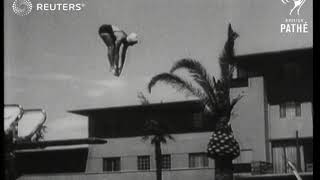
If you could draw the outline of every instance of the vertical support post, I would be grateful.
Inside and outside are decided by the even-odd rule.
[[[288,167],[287,162],[288,162],[287,159],[286,148],[287,147],[283,146],[284,157],[285,167],[285,173],[289,172],[288,171]]]
[[[301,172],[301,162],[300,151],[299,138],[298,129],[296,132],[296,145],[297,159],[297,171],[300,172]]]

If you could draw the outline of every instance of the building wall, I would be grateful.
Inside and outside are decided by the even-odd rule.
[[[107,144],[99,145],[90,145],[89,148],[87,165],[85,173],[70,173],[25,175],[19,178],[19,180],[90,180],[146,180],[155,179],[155,171],[154,148],[149,141],[143,141],[141,137],[132,137],[128,138],[109,138]],[[207,145],[212,132],[204,132],[200,133],[173,134],[174,141],[169,140],[168,143],[162,146],[162,154],[171,154],[171,170],[163,170],[163,180],[193,180],[197,179],[206,180],[212,180],[214,176],[214,160],[209,159],[208,167],[196,168],[189,168],[189,153],[206,152]],[[103,172],[102,167],[102,157],[121,157],[121,172]],[[147,171],[141,171],[137,170],[137,155],[151,155],[151,169]],[[242,162],[248,162],[248,154],[245,150],[238,159],[245,160]]]
[[[263,77],[252,77],[248,79],[248,87],[242,87],[232,88],[230,92],[230,97],[236,97],[239,95],[243,95],[242,99],[238,102],[234,108],[231,120],[232,127],[234,131],[236,137],[240,144],[241,149],[246,150],[246,155],[250,157],[250,152],[251,150],[252,161],[266,161],[266,144],[265,107],[265,94],[264,81]]]
[[[156,179],[155,175],[155,171],[141,172],[132,172],[110,173],[90,173],[82,174],[56,174],[34,175],[26,175],[19,178],[18,180],[145,180]],[[193,180],[197,179],[206,180],[210,180],[214,179],[214,170],[211,168],[207,168],[203,169],[185,169],[175,170],[163,171],[163,180]]]
[[[270,119],[270,138],[272,139],[276,139],[295,138],[296,136],[296,132],[298,129],[299,133],[299,137],[313,137],[313,124],[312,107],[312,103],[310,102],[304,102],[302,103],[301,104],[301,116],[299,117],[292,117],[280,118],[280,105],[270,105],[270,109],[269,113]]]
[[[150,168],[155,170],[154,153],[154,147],[150,143],[150,141],[143,141],[141,137],[132,137],[128,138],[114,138],[108,139],[108,143],[103,145],[90,145],[89,148],[88,158],[86,170],[87,173],[102,173],[102,159],[105,157],[121,157],[121,171],[125,172],[130,171],[137,171],[137,156],[144,155],[150,155],[151,161]],[[188,157],[188,153],[206,152],[207,145],[211,134],[210,132],[205,132],[203,133],[197,133],[175,134],[173,136],[175,141],[168,140],[167,144],[162,144],[162,154],[171,154],[171,169],[184,169],[189,168]],[[213,169],[214,165],[213,160],[209,159],[209,167]]]

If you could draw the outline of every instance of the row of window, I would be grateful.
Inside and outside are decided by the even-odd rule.
[[[294,117],[301,117],[301,103],[297,102],[289,102],[281,104],[280,105],[280,118],[285,118],[289,117],[287,118]]]
[[[281,104],[280,105],[280,118],[286,118],[301,117],[301,103],[299,102],[286,102]],[[203,126],[203,118],[201,113],[195,113],[193,116],[193,127],[198,128],[204,127]]]
[[[189,168],[195,168],[208,167],[209,163],[208,158],[205,153],[190,153],[189,156]],[[110,157],[106,158],[103,158],[103,171],[112,172],[121,171],[121,157]],[[140,170],[150,170],[150,160],[151,160],[149,155],[146,155],[142,156],[137,156],[137,169]],[[162,155],[162,169],[171,169],[171,155],[169,154],[164,154],[166,155]]]

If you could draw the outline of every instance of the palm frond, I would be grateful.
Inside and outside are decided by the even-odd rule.
[[[214,76],[212,78],[213,87],[216,87],[216,80]]]
[[[194,80],[204,91],[207,94],[211,101],[211,102],[213,106],[216,102],[216,97],[214,89],[214,81],[213,83],[214,77],[211,81],[211,78],[209,74],[202,64],[198,61],[192,59],[186,58],[178,61],[174,64],[170,71],[172,73],[180,69],[185,69],[190,73]]]
[[[142,138],[143,141],[147,141],[150,137],[150,135],[144,135]]]
[[[147,120],[145,123],[144,130],[146,135],[141,138],[145,141],[149,139],[151,140],[151,144],[155,144],[157,142],[166,143],[168,138],[169,139],[174,140],[174,138],[169,134],[170,130],[170,129],[167,124],[159,122],[159,120]]]
[[[159,135],[154,135],[151,139],[151,144],[156,144],[154,143],[159,142],[165,144],[167,143],[167,139],[169,139],[173,141],[176,140],[169,134],[163,134]]]
[[[231,26],[231,24],[229,24],[228,29],[228,38],[224,46],[223,52],[222,53],[219,58],[219,62],[221,73],[221,77],[222,81],[230,81],[230,78],[231,80],[234,69],[235,60],[234,55],[234,44],[235,40],[240,36],[235,32],[234,32]],[[226,85],[228,85],[227,83]]]
[[[142,92],[138,92],[138,95],[137,96],[141,104],[144,105],[150,104],[149,100],[148,100]]]
[[[230,109],[229,107],[230,111],[229,109],[230,113],[234,107],[239,100],[244,96],[242,95],[238,95],[236,98],[232,99],[232,100],[230,104]]]
[[[161,81],[171,86],[179,91],[183,92],[187,96],[193,95],[201,99],[201,100],[206,99],[207,99],[207,95],[200,90],[200,89],[195,87],[190,83],[185,80],[174,74],[168,73],[162,73],[153,77],[148,84],[148,89],[151,94],[151,89],[159,82]]]

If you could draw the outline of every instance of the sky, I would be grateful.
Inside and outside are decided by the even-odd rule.
[[[280,33],[280,24],[284,22],[284,18],[290,18],[289,13],[292,4],[284,4],[279,0],[268,1],[264,0],[136,0],[97,0],[93,1],[83,0],[29,0],[34,4],[38,2],[51,2],[84,3],[85,7],[80,12],[37,12],[33,11],[28,15],[23,17],[15,15],[11,7],[14,0],[5,0],[4,27],[5,38],[4,57],[4,80],[5,104],[20,104],[24,109],[43,108],[47,114],[46,126],[48,127],[45,139],[83,138],[88,136],[87,118],[66,112],[70,110],[140,104],[136,95],[141,90],[153,103],[186,100],[184,96],[169,87],[162,84],[157,85],[151,94],[147,93],[146,86],[151,77],[159,73],[168,71],[173,63],[179,59],[189,57],[199,60],[213,76],[219,77],[218,59],[227,36],[227,26],[230,22],[234,30],[240,35],[235,44],[235,50],[237,55],[301,48],[313,46],[312,1],[307,0],[301,9],[299,18],[305,19],[308,23],[309,33]],[[129,48],[125,66],[120,77],[115,77],[110,73],[106,47],[98,35],[98,29],[103,24],[114,24],[128,33],[133,32],[138,33],[139,43]]]

